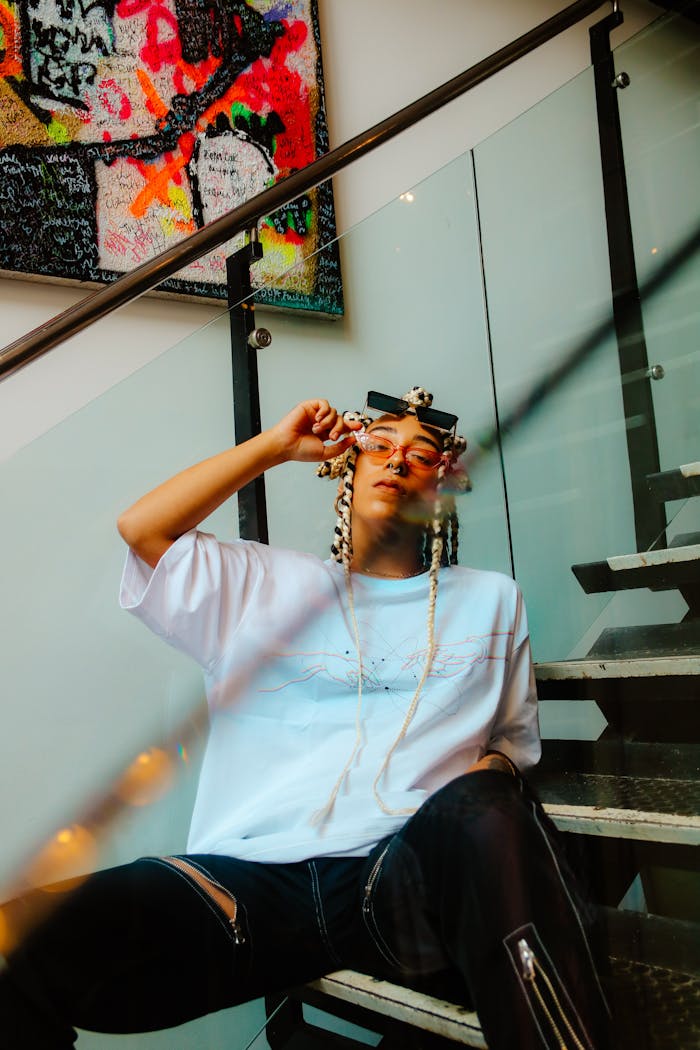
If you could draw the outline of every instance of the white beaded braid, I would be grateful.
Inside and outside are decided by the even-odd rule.
[[[423,567],[429,569],[429,592],[427,626],[427,654],[421,677],[396,738],[388,751],[373,783],[373,794],[380,809],[390,815],[411,815],[415,809],[390,809],[379,793],[379,783],[387,768],[393,754],[405,736],[414,716],[423,687],[432,667],[435,650],[435,615],[439,570],[442,565],[456,564],[458,547],[458,523],[454,495],[447,488],[465,491],[471,487],[467,474],[452,472],[451,467],[466,448],[466,439],[450,432],[443,435],[443,451],[449,455],[438,466],[437,493],[432,516],[420,540],[419,553]],[[313,824],[323,823],[331,815],[338,793],[362,743],[362,695],[363,665],[360,636],[356,617],[350,565],[352,560],[351,511],[354,477],[358,448],[354,445],[335,459],[323,463],[316,469],[319,477],[342,478],[341,490],[336,500],[337,517],[331,551],[332,558],[343,565],[346,590],[358,660],[358,694],[355,722],[355,741],[350,755],[334,786],[326,805],[313,816]],[[402,398],[412,406],[431,407],[433,397],[421,387],[414,387]],[[347,421],[361,421],[364,429],[373,421],[357,412],[345,412],[343,418]]]

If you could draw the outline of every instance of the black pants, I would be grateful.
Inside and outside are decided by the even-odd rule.
[[[236,930],[222,911],[185,875],[154,857],[94,874],[20,944],[0,979],[0,1037],[6,1050],[63,1050],[74,1045],[73,1027],[123,1034],[165,1028],[346,967],[393,979],[428,975],[477,1010],[490,1050],[524,1050],[558,1047],[550,1021],[557,1025],[567,1047],[601,1048],[607,1045],[607,1013],[589,948],[590,911],[581,899],[557,841],[558,835],[525,782],[500,772],[482,771],[458,778],[431,797],[398,833],[378,844],[368,858],[324,858],[289,864],[262,864],[213,855],[188,857],[230,891],[240,905]],[[534,956],[535,986],[532,981],[522,941]],[[11,903],[14,909],[32,908],[32,898]]]

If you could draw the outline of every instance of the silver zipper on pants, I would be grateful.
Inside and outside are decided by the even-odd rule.
[[[202,872],[198,867],[178,857],[159,857],[162,862],[175,868],[190,878],[217,907],[219,911],[223,912],[232,931],[234,943],[240,945],[245,943],[245,936],[237,920],[238,912],[238,903],[235,897],[219,883],[210,876]]]
[[[377,949],[385,960],[392,966],[401,966],[400,962],[393,954],[390,948],[386,943],[377,925],[372,906],[372,893],[380,874],[383,863],[391,844],[390,842],[384,849],[373,865],[365,886],[362,907],[363,918],[368,931]]]
[[[563,1008],[550,979],[526,940],[522,938],[517,943],[522,969],[522,976],[531,988],[556,1040],[559,1050],[587,1050],[576,1035],[572,1026]],[[538,978],[544,983],[551,1005],[569,1036],[572,1042],[567,1044],[560,1028],[556,1022],[551,1009],[547,1004],[542,991],[538,984]]]
[[[381,868],[384,859],[389,848],[388,844],[380,855],[373,866],[365,886],[363,904],[362,906],[364,915],[369,916],[371,904],[371,893]]]

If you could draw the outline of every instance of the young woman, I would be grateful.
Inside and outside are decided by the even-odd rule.
[[[0,1024],[16,1049],[71,1047],[77,1027],[112,1032],[160,1029],[346,967],[394,979],[433,975],[478,1011],[490,1050],[605,1046],[606,1011],[587,939],[588,918],[559,849],[554,830],[521,775],[540,755],[535,695],[525,614],[520,594],[510,577],[456,566],[457,523],[452,492],[467,482],[457,460],[466,443],[455,434],[456,417],[431,408],[431,395],[416,387],[402,399],[370,392],[365,412],[341,415],[322,398],[304,401],[267,432],[179,474],[144,497],[120,518],[119,529],[130,549],[122,583],[121,603],[167,641],[195,658],[205,671],[211,726],[185,855],[147,858],[93,876],[14,953],[0,984]],[[318,473],[338,479],[338,519],[331,560],[245,541],[222,544],[196,526],[227,498],[262,472],[292,460],[320,463]]]

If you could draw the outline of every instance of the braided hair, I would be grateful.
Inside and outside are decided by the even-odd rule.
[[[419,537],[419,557],[422,567],[429,570],[429,590],[427,628],[427,653],[422,675],[397,736],[387,753],[373,784],[373,794],[381,810],[390,815],[412,815],[413,809],[391,810],[381,797],[378,786],[394,752],[404,737],[414,716],[422,689],[431,669],[435,651],[435,617],[439,568],[457,563],[459,525],[456,510],[454,491],[467,491],[472,486],[466,474],[453,468],[457,459],[466,449],[466,439],[450,432],[442,434],[443,458],[438,467],[436,496],[431,516]],[[320,464],[316,472],[319,477],[341,478],[340,491],[335,503],[337,517],[331,547],[331,558],[342,564],[358,660],[358,700],[356,710],[354,746],[326,804],[314,817],[314,823],[323,823],[331,814],[337,795],[362,743],[361,721],[363,666],[361,644],[355,611],[351,572],[353,552],[351,523],[354,477],[358,451],[357,445],[353,445],[334,459]],[[422,388],[415,386],[402,397],[413,407],[431,407],[433,396]],[[361,422],[364,430],[373,421],[359,412],[346,412],[343,417],[346,422]]]

